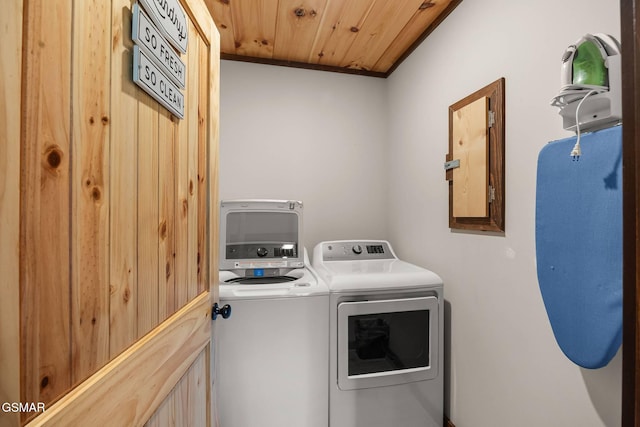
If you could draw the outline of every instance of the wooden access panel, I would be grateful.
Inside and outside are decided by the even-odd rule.
[[[453,169],[453,217],[487,217],[489,200],[488,195],[488,128],[489,103],[487,97],[482,97],[453,112],[452,121],[453,159],[459,161],[459,166]]]
[[[504,232],[505,228],[505,91],[505,79],[501,78],[457,102],[449,107],[449,148],[445,164],[446,176],[449,186],[449,226],[456,229]]]
[[[217,277],[217,212],[206,209],[217,204],[219,35],[203,0],[181,0],[189,24],[189,46],[182,58],[188,67],[184,121],[172,115],[132,82],[132,0],[90,0],[74,2],[56,2],[45,0],[9,0],[0,19],[5,32],[0,59],[0,120],[3,138],[0,148],[0,262],[3,278],[3,296],[0,300],[0,401],[44,403],[46,412],[0,413],[0,426],[35,425],[84,425],[89,415],[94,425],[143,425],[163,401],[170,399],[197,425],[209,424],[210,307]]]

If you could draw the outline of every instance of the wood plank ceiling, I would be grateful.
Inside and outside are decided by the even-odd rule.
[[[205,0],[221,35],[221,59],[236,60],[387,77],[462,0]]]

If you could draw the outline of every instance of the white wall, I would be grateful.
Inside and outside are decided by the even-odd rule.
[[[220,161],[220,199],[243,198],[293,199],[305,202],[304,224],[305,244],[310,253],[319,241],[332,239],[387,238],[386,198],[387,192],[387,139],[386,80],[376,78],[228,61],[221,62]]]
[[[548,104],[559,88],[560,59],[565,47],[587,32],[605,32],[620,38],[618,1],[577,0],[528,2],[508,0],[463,1],[451,15],[389,78],[389,237],[400,256],[438,272],[443,278],[450,311],[446,411],[457,427],[620,426],[621,386],[621,353],[607,367],[594,371],[581,369],[564,357],[554,339],[538,288],[535,265],[534,216],[537,154],[546,142],[571,135],[563,130],[557,111]],[[506,234],[502,235],[450,231],[448,227],[448,188],[442,167],[448,147],[448,106],[501,77],[506,77]]]

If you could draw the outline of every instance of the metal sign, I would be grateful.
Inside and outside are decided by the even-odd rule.
[[[134,45],[133,58],[133,81],[140,87],[180,119],[184,119],[184,96],[177,86],[146,56],[139,46]]]
[[[154,62],[165,71],[168,76],[181,88],[185,89],[186,67],[174,50],[167,41],[160,33],[137,3],[133,5],[132,38],[133,42],[142,47]]]
[[[188,41],[188,23],[185,12],[180,4],[179,0],[140,0],[140,2],[158,28],[173,46],[181,52],[186,54]]]

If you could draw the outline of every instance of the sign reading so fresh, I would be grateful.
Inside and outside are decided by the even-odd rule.
[[[138,3],[133,4],[132,39],[135,44],[133,54],[133,81],[140,87],[180,119],[184,119],[184,96],[179,88],[185,88],[186,66],[172,46],[186,53],[187,39],[187,24],[184,12],[176,0],[139,0],[143,7],[150,14],[151,18],[141,9]],[[170,37],[168,42],[163,35]]]

